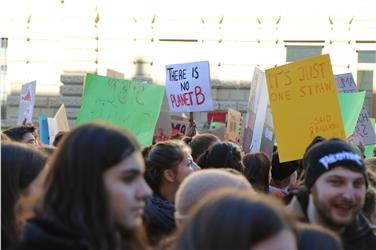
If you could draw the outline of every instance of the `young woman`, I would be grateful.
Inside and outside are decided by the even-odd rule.
[[[176,243],[176,249],[215,250],[235,249],[240,250],[248,250],[287,249],[292,250],[297,249],[294,223],[284,211],[283,206],[265,196],[256,196],[248,192],[235,189],[222,189],[209,194],[198,203],[192,211],[191,218],[178,235]]]
[[[144,204],[146,197],[152,194],[143,177],[144,165],[139,146],[133,137],[120,129],[97,123],[90,123],[76,128],[66,135],[43,173],[44,179],[40,188],[39,192],[32,192],[37,196],[32,199],[25,199],[24,202],[32,200],[33,210],[32,219],[28,220],[23,228],[22,240],[16,249],[51,249],[55,250],[66,249],[143,249],[147,247],[140,237]],[[21,200],[20,208],[24,208],[19,218],[24,219],[23,214],[28,214]]]
[[[266,154],[262,153],[248,153],[243,157],[242,161],[245,168],[244,170],[244,174],[247,179],[257,191],[265,193],[269,193],[269,185],[271,173],[271,164],[270,160]]]
[[[182,181],[191,173],[199,169],[192,158],[190,149],[186,144],[181,141],[175,140],[160,142],[148,149],[148,153],[144,152],[146,167],[145,178],[152,189],[154,193],[153,197],[147,200],[145,210],[145,224],[147,231],[149,240],[152,245],[157,244],[161,239],[174,231],[176,227],[174,216],[175,209],[174,202],[176,192]]]
[[[11,141],[5,141],[1,143],[1,187],[2,191],[1,200],[1,239],[2,237],[1,244],[2,249],[6,249],[17,241],[15,214],[15,205],[21,194],[26,194],[30,191],[29,186],[42,170],[47,160],[47,155],[45,155],[34,148],[25,144]]]
[[[242,159],[241,148],[237,144],[230,142],[220,142],[213,145],[200,156],[197,161],[198,165],[202,168],[231,168],[243,173],[244,167],[242,163]]]

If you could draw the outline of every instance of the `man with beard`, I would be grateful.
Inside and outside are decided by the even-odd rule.
[[[350,144],[340,139],[333,138],[329,140],[323,140],[310,146],[306,152],[303,159],[303,165],[306,172],[305,183],[305,187],[297,192],[288,206],[291,211],[301,220],[314,224],[318,224],[330,229],[335,232],[341,237],[343,244],[345,250],[372,250],[376,249],[376,237],[369,222],[360,212],[364,204],[366,191],[368,186],[366,166],[359,150]]]

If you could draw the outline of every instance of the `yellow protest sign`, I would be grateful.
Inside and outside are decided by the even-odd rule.
[[[228,140],[238,143],[239,137],[239,132],[241,120],[241,113],[233,109],[229,108],[228,111],[227,119],[227,123],[225,139]]]
[[[280,160],[282,162],[294,160],[302,158],[306,148],[315,136],[320,135],[326,138],[335,137],[346,139],[335,81],[333,74],[329,55],[322,55],[298,61],[270,69],[266,70],[268,90],[272,113],[275,132]]]

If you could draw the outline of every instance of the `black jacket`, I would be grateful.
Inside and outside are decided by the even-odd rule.
[[[20,242],[14,246],[9,249],[26,250],[89,250],[90,246],[89,242],[78,232],[74,232],[73,230],[65,228],[64,226],[58,223],[49,221],[42,219],[31,219],[25,224],[21,238]]]
[[[343,244],[344,250],[376,250],[376,236],[374,232],[374,229],[366,218],[361,214],[359,214],[354,222],[349,226],[346,229],[340,236]],[[290,210],[297,215],[298,219],[303,220],[301,221],[309,222],[308,220],[307,211],[309,199],[309,193],[305,189],[301,189],[293,193],[294,197],[291,201],[289,205]]]

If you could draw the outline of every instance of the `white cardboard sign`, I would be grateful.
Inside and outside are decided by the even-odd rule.
[[[17,124],[19,125],[29,123],[33,122],[32,121],[33,110],[35,101],[36,81],[32,81],[23,85],[20,93],[19,110],[18,119]]]
[[[213,110],[213,103],[212,99],[210,79],[209,62],[207,61],[203,61],[199,62],[196,62],[180,64],[166,65],[166,95],[171,112],[184,112],[207,111]]]

